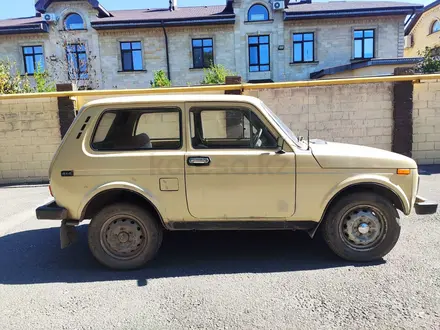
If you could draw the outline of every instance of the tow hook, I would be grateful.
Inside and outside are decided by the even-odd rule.
[[[63,249],[68,247],[73,244],[77,241],[77,234],[76,227],[79,223],[79,221],[75,220],[62,220],[60,231],[60,237],[61,249]]]

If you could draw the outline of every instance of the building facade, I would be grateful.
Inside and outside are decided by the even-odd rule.
[[[46,70],[58,83],[73,80],[85,87],[106,89],[121,88],[148,88],[156,70],[164,70],[175,86],[199,84],[203,78],[205,68],[212,64],[220,64],[242,77],[244,81],[257,82],[300,80],[326,78],[333,76],[351,76],[385,74],[392,74],[395,67],[413,65],[417,58],[403,58],[404,44],[404,22],[406,16],[422,8],[418,5],[396,2],[362,1],[339,1],[324,3],[312,3],[308,0],[303,2],[291,3],[281,0],[226,0],[223,6],[179,7],[175,0],[170,0],[170,8],[156,9],[107,11],[97,0],[37,0],[35,6],[37,13],[35,17],[0,20],[0,59],[15,62],[20,73],[32,75],[38,68]]]
[[[440,0],[437,0],[428,5],[420,12],[416,13],[405,29],[405,51],[404,49],[405,56],[410,57],[418,56],[423,52],[426,47],[433,48],[440,47]]]

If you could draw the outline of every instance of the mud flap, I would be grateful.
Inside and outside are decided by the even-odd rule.
[[[67,248],[68,247],[77,241],[77,233],[75,225],[78,223],[75,224],[68,220],[62,220],[62,222],[60,230],[60,237],[61,249]]]

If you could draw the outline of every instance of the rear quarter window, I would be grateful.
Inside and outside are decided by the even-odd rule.
[[[92,140],[91,146],[95,151],[128,150],[157,150],[180,149],[182,144],[181,129],[181,111],[177,108],[156,108],[152,109],[112,110],[104,112],[97,124]]]

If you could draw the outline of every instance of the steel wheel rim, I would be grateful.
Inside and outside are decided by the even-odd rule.
[[[136,218],[127,214],[117,215],[109,218],[102,227],[100,233],[100,238],[101,246],[107,254],[114,258],[122,260],[129,260],[135,258],[141,254],[147,244],[147,231],[144,225]]]
[[[341,221],[339,231],[340,236],[345,245],[346,245],[352,249],[360,251],[367,251],[373,249],[383,241],[387,229],[387,225],[385,219],[385,215],[376,207],[369,205],[358,205],[347,210],[341,218]]]

